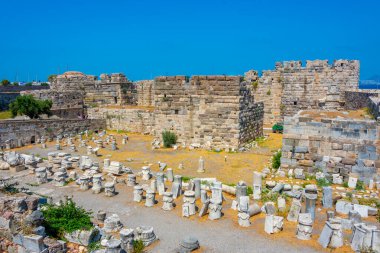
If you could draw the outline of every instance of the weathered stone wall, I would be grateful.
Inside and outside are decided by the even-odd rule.
[[[0,148],[4,148],[6,143],[9,142],[12,148],[35,142],[43,136],[53,138],[59,135],[68,134],[75,134],[87,130],[97,131],[102,129],[106,129],[106,124],[105,120],[99,119],[87,119],[83,120],[69,119],[48,119],[44,120],[0,120]]]
[[[97,77],[90,75],[86,75],[80,72],[75,72],[71,71],[58,76],[51,84],[51,89],[55,91],[66,92],[68,91],[83,92],[84,96],[84,104],[89,106],[102,105],[114,105],[133,104],[137,104],[137,91],[135,85],[127,79],[125,75],[119,73],[110,75],[106,74],[100,74],[100,80],[97,80]]]
[[[165,129],[175,132],[178,137],[178,141],[187,146],[193,143],[197,143],[207,148],[225,148],[227,147],[236,148],[241,144],[240,140],[248,141],[249,138],[256,138],[255,133],[259,134],[261,130],[255,129],[259,124],[262,129],[262,125],[259,120],[256,125],[246,122],[250,118],[260,117],[260,108],[262,111],[262,106],[258,105],[254,105],[252,98],[247,99],[250,95],[244,84],[239,76],[194,76],[190,79],[184,76],[173,76],[171,77],[157,77],[155,80],[155,92],[154,96],[155,110],[155,133],[157,137],[161,137],[161,132]],[[252,112],[248,112],[247,106],[255,110]]]
[[[37,91],[29,91],[21,92],[22,95],[28,94],[32,94],[35,98],[44,100],[48,99],[52,101],[53,103],[51,110],[53,115],[63,118],[76,118],[76,119],[85,117],[84,110],[84,105],[83,100],[84,96],[83,92],[77,91],[67,91],[45,90],[41,90]]]
[[[350,172],[357,173],[361,179],[367,182],[374,177],[380,168],[380,123],[373,120],[335,119],[321,119],[320,123],[311,118],[302,116],[298,114],[292,117],[285,117],[281,165],[284,168],[302,168],[307,172],[314,172],[316,168],[321,168],[329,174],[340,173],[346,181]]]
[[[307,61],[306,67],[303,67],[301,61],[292,61],[281,63],[276,63],[276,70],[264,71],[262,77],[258,78],[252,72],[247,72],[245,76],[246,80],[252,83],[251,87],[257,102],[262,101],[265,109],[264,122],[265,125],[272,125],[277,122],[282,121],[283,116],[292,116],[301,110],[310,109],[324,109],[331,110],[344,108],[345,99],[344,95],[344,91],[350,89],[357,89],[359,80],[359,61],[337,60],[330,66],[327,60],[316,60],[314,61]]]
[[[370,102],[370,97],[379,97],[380,95],[380,90],[348,90],[350,91],[345,91],[345,109],[349,110],[353,110],[360,109],[366,107],[368,107]]]
[[[99,108],[87,108],[87,115],[89,119],[104,119],[106,122],[107,129],[116,130],[125,130],[130,132],[147,133],[151,134],[153,130],[154,120],[154,115],[153,110],[149,109],[141,109],[125,108],[127,109],[119,108]]]
[[[137,94],[137,105],[142,106],[154,106],[154,80],[143,80],[135,83],[136,84]]]

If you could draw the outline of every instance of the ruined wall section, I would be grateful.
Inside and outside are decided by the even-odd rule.
[[[258,137],[263,135],[264,108],[263,102],[255,103],[254,98],[251,93],[251,89],[249,88],[250,82],[245,81],[241,83],[240,90],[240,98],[239,121],[239,143],[242,144],[247,143],[254,140]]]
[[[370,99],[372,97],[380,97],[380,90],[367,90],[356,89],[352,90],[349,90],[345,91],[344,96],[345,94],[345,109],[350,110],[355,110],[363,108],[368,107],[371,102]]]
[[[253,100],[248,99],[250,93],[247,89],[245,84],[243,84],[240,76],[194,76],[190,79],[184,76],[176,76],[172,77],[159,77],[155,79],[155,133],[158,138],[164,129],[172,131],[177,134],[179,142],[186,146],[195,143],[207,148],[238,148],[242,141],[246,141],[262,131],[256,128],[258,126],[262,127],[261,121],[255,122],[249,122],[249,120],[256,120],[256,118],[262,116],[262,106],[254,105]]]
[[[344,109],[345,99],[345,90],[358,88],[359,78],[359,61],[337,60],[330,66],[327,60],[307,61],[305,68],[300,61],[290,61],[282,63],[276,63],[276,70],[268,71],[263,71],[263,75],[259,78],[258,83],[252,82],[252,88],[256,101],[260,101],[264,103],[264,108],[265,112],[264,119],[264,125],[270,126],[279,121],[282,121],[283,116],[291,116],[295,114],[300,110],[313,109],[340,110]],[[246,80],[250,76],[246,74]]]
[[[143,81],[139,81],[135,82],[136,87],[137,91],[137,105],[140,106],[154,106],[154,88],[155,90],[154,84],[154,80],[141,80]]]
[[[89,119],[103,119],[106,121],[106,125],[107,129],[114,130],[124,130],[130,132],[142,133],[147,134],[151,134],[154,129],[154,117],[153,110],[137,108],[136,109],[130,108],[113,108],[99,107],[97,108],[87,108],[87,114]]]
[[[98,131],[106,128],[106,124],[105,120],[99,119],[91,119],[93,120],[85,119],[47,119],[43,120],[39,119],[40,120],[0,120],[0,147],[5,148],[7,142],[9,143],[11,148],[19,147],[25,145],[37,142],[43,135],[46,138],[54,138],[59,135],[72,134],[76,134],[87,130]]]
[[[292,117],[285,117],[281,164],[282,168],[288,169],[293,168],[301,168],[310,173],[315,172],[316,168],[320,168],[329,175],[332,183],[332,174],[341,174],[346,182],[350,173],[356,173],[361,179],[368,183],[369,179],[372,179],[380,169],[380,123],[373,120],[335,119],[321,119],[321,121],[315,121],[311,118],[302,116],[298,114]]]

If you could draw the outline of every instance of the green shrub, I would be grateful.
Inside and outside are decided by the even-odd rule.
[[[271,90],[268,90],[266,94],[269,96],[270,94],[271,96]]]
[[[143,240],[134,240],[133,243],[133,247],[134,253],[141,253],[143,252],[145,247],[143,242],[141,241]]]
[[[281,133],[283,132],[283,125],[278,123],[277,123],[273,125],[272,128],[272,132],[276,132]]]
[[[162,132],[162,136],[164,144],[164,147],[167,148],[171,147],[172,145],[176,144],[177,140],[177,135],[176,137],[175,133],[174,133],[166,130]]]
[[[343,185],[342,186],[346,188],[348,188],[348,182],[343,182]]]
[[[272,193],[269,189],[265,188],[263,188],[261,194],[261,199],[262,203],[269,202],[269,201],[272,202],[276,202],[278,198],[281,195],[277,192]]]
[[[87,252],[90,252],[101,249],[101,246],[100,241],[95,241],[97,242],[91,242],[87,247]]]
[[[255,81],[251,83],[254,90],[256,90],[258,86],[258,81]]]
[[[25,115],[31,118],[32,119],[39,118],[39,115],[43,114],[47,114],[48,116],[52,115],[50,110],[52,106],[52,101],[50,100],[40,100],[36,99],[31,95],[23,95],[17,97],[16,100],[11,103],[10,103],[9,107],[12,115],[14,117],[18,115]]]
[[[247,194],[249,195],[253,194],[253,188],[251,186],[247,186]]]
[[[359,180],[358,179],[356,186],[356,190],[365,190],[365,186],[363,181]]]
[[[281,164],[281,159],[282,153],[283,152],[279,151],[275,153],[272,158],[272,167],[273,169],[277,169],[279,168]]]
[[[331,185],[331,183],[325,178],[319,178],[321,179],[317,179],[317,185],[318,187],[322,187]]]
[[[45,219],[44,224],[48,235],[59,238],[63,239],[64,233],[70,233],[77,230],[87,230],[92,229],[93,225],[90,219],[92,214],[81,207],[77,206],[73,201],[70,200],[58,206],[49,204],[45,205],[42,209],[43,214]]]

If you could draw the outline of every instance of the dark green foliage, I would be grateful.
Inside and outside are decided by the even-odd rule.
[[[4,185],[1,189],[0,187],[0,192],[4,193],[5,194],[14,194],[19,193],[19,189],[16,186],[19,184],[16,182],[12,183],[6,182],[4,182]]]
[[[251,83],[255,91],[257,89],[258,85],[258,81],[254,81]]]
[[[26,86],[32,86],[32,84],[33,83],[29,82],[24,85]]]
[[[251,186],[247,186],[247,194],[249,195],[253,194],[253,190]]]
[[[343,185],[342,186],[346,188],[348,188],[348,182],[343,182]]]
[[[278,198],[281,195],[278,192],[272,193],[269,189],[265,188],[263,188],[261,194],[261,200],[263,203],[271,201],[269,202],[276,202]]]
[[[363,181],[359,180],[358,179],[356,186],[356,190],[365,190],[365,186]]]
[[[266,94],[269,96],[271,95],[271,90],[268,90]]]
[[[1,81],[1,85],[3,86],[7,86],[10,85],[10,81],[5,79]]]
[[[13,82],[13,86],[19,86],[19,83],[17,82]]]
[[[81,207],[77,206],[73,201],[68,201],[65,203],[63,203],[59,206],[49,204],[45,205],[42,211],[45,219],[44,221],[44,225],[48,234],[54,237],[63,239],[64,232],[70,233],[77,230],[87,230],[92,229],[93,225],[90,219],[91,212],[87,211]]]
[[[91,242],[87,247],[87,252],[90,252],[101,249],[101,246],[100,241],[95,241],[97,242]]]
[[[192,178],[193,180],[193,177],[183,176],[182,179],[183,182],[187,182],[191,180]]]
[[[317,185],[318,187],[322,187],[331,185],[331,183],[325,178],[319,178],[321,179],[317,179]]]
[[[166,130],[162,132],[162,136],[164,144],[164,147],[167,148],[171,147],[172,145],[176,144],[177,140],[177,135],[176,137],[175,133],[174,133]]]
[[[135,253],[141,253],[143,252],[145,247],[142,241],[143,240],[134,240],[133,243],[133,248]]]
[[[49,84],[45,82],[41,83],[41,86],[49,86]]]
[[[272,128],[272,132],[283,133],[283,125],[278,123],[277,123],[273,125]]]
[[[17,116],[18,115],[26,115],[30,117],[32,119],[38,118],[40,114],[47,114],[48,116],[52,115],[50,110],[52,105],[52,101],[48,100],[39,100],[35,99],[32,95],[21,95],[23,96],[18,96],[15,101],[12,102],[9,106],[10,109],[13,117]]]
[[[272,158],[272,167],[273,169],[277,169],[279,168],[281,164],[281,159],[282,153],[283,152],[279,151],[277,152],[276,152]]]

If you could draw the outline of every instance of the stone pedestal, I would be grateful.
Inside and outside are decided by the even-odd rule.
[[[108,182],[106,183],[105,183],[104,187],[105,195],[109,197],[111,197],[115,195],[116,194],[115,187],[115,183],[113,182]]]
[[[310,213],[311,215],[312,220],[316,219],[315,218],[315,206],[318,195],[317,194],[309,193],[305,193],[306,205],[305,213]]]
[[[54,179],[56,182],[56,186],[64,186],[66,182],[67,173],[63,172],[57,172],[55,173],[54,174]]]
[[[322,203],[324,208],[332,208],[333,204],[332,192],[332,188],[330,187],[323,187],[323,196]]]
[[[173,170],[170,168],[168,168],[166,174],[167,179],[169,182],[173,182],[174,178]]]
[[[163,195],[163,204],[162,209],[166,211],[169,211],[173,209],[173,194],[170,192],[165,192]]]
[[[239,202],[240,197],[243,196],[247,196],[247,184],[243,181],[239,181],[237,185],[236,186],[236,191],[235,200]]]
[[[159,195],[163,195],[165,191],[164,176],[164,174],[162,172],[158,172],[156,175],[157,190]]]
[[[249,210],[249,196],[241,196],[239,197],[238,206],[238,222],[240,226],[245,227],[249,227],[250,225],[249,217],[250,219]]]
[[[370,225],[363,223],[358,223],[353,226],[353,230],[351,238],[351,248],[356,252],[360,252],[361,249],[366,249],[379,250],[379,231],[376,226]]]
[[[194,186],[195,198],[198,199],[201,197],[201,180],[198,178],[194,178],[193,181]]]
[[[296,237],[301,240],[310,240],[312,235],[312,230],[313,220],[311,219],[311,215],[308,213],[304,213],[306,214],[300,214],[299,216],[296,234]]]
[[[102,191],[102,174],[95,174],[94,176],[93,174],[92,183],[93,183],[92,188],[93,193],[98,194]]]
[[[221,218],[222,214],[222,201],[223,203],[222,189],[221,184],[217,183],[214,183],[214,185],[212,188],[211,186],[212,196],[210,200],[209,210],[209,214],[208,218],[211,220],[215,220]]]
[[[195,215],[196,211],[195,200],[195,192],[193,191],[185,191],[184,194],[183,201],[184,203],[182,207],[182,216],[185,217],[191,217],[189,216]]]
[[[204,161],[202,157],[200,157],[199,162],[199,166],[197,172],[200,173],[204,173],[205,171],[204,165]]]
[[[157,183],[156,179],[152,179],[150,182],[150,189],[154,192],[156,193],[157,191]]]
[[[134,193],[133,191],[134,196],[133,201],[137,202],[141,202],[143,199],[143,190],[142,186],[138,185],[134,186]]]
[[[146,192],[146,196],[145,205],[146,207],[150,207],[154,206],[155,202],[155,192],[153,190],[149,189],[147,189]]]
[[[325,225],[318,240],[319,243],[325,248],[329,247],[332,248],[338,248],[342,246],[343,246],[343,237],[341,221],[337,219],[331,219],[328,221],[326,221]]]
[[[36,180],[38,184],[43,184],[48,182],[47,173],[46,167],[39,167],[41,168],[37,168],[35,171],[36,176]]]
[[[186,237],[186,238],[182,240],[179,246],[178,252],[188,253],[193,251],[199,249],[199,243],[198,239],[197,239],[193,237]]]
[[[85,176],[81,176],[79,179],[80,186],[80,190],[81,190],[85,191],[89,189],[90,178],[89,178]]]
[[[201,202],[204,203],[207,201],[208,201],[208,197],[207,192],[205,189],[202,189],[201,192]]]
[[[142,169],[142,180],[150,180],[151,176],[151,174],[150,167],[146,166],[143,166]]]
[[[104,159],[103,161],[103,165],[105,169],[109,167],[110,165],[110,159]]]
[[[262,179],[262,176],[260,172],[253,171],[253,199],[258,200],[262,199],[261,198]]]
[[[123,250],[127,253],[132,253],[134,248],[133,249],[134,234],[134,230],[132,229],[122,229],[119,234],[120,234],[121,246]]]
[[[172,190],[174,200],[175,199],[181,195],[182,195],[182,176],[180,175],[175,175],[174,177],[174,181],[172,185]]]
[[[122,252],[121,245],[121,241],[117,239],[111,239],[107,241],[105,246],[106,248],[105,253],[120,253]]]
[[[127,179],[127,186],[130,186],[131,187],[136,185],[136,176],[133,174],[128,174]]]
[[[61,145],[58,143],[56,144],[55,145],[56,150],[61,150]]]
[[[106,217],[106,212],[100,210],[100,211],[97,212],[97,220],[101,222],[104,222]]]
[[[136,238],[137,240],[141,240],[145,246],[148,246],[156,240],[157,240],[157,238],[154,232],[153,227],[147,226],[136,227]]]
[[[265,222],[265,232],[269,234],[277,233],[283,230],[283,217],[271,215],[266,215]]]

